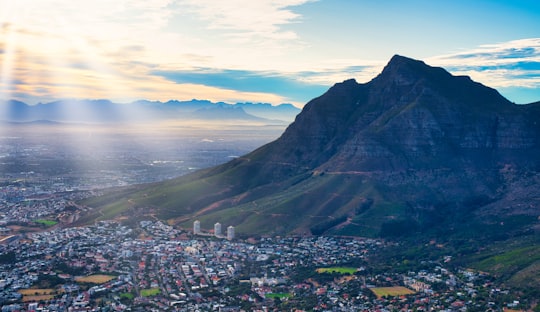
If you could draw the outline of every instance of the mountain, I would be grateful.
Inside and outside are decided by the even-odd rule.
[[[246,113],[242,107],[234,106],[229,106],[218,104],[211,107],[203,108],[197,110],[191,113],[190,116],[195,119],[210,119],[239,120],[245,120],[262,121],[266,119],[258,117],[253,115]]]
[[[106,100],[64,100],[30,106],[22,102],[11,100],[0,104],[0,120],[11,122],[30,122],[36,120],[45,120],[75,123],[79,122],[98,123],[120,123],[155,121],[172,119],[179,120],[223,120],[252,121],[286,124],[293,120],[300,110],[289,104],[283,104],[276,106],[264,103],[238,103],[234,104],[216,103],[204,100],[177,101],[173,100],[166,102],[140,100],[126,104],[119,104]]]
[[[137,186],[87,201],[87,205],[101,209],[99,213],[112,208],[133,216],[149,214],[189,228],[196,218],[203,224],[219,223],[236,226],[238,234],[334,234],[363,236],[406,237],[421,235],[445,241],[455,237],[492,240],[527,235],[539,230],[540,182],[540,104],[517,105],[510,102],[494,90],[463,76],[454,76],[443,69],[429,66],[420,61],[396,55],[376,78],[364,84],[349,80],[336,84],[324,94],[310,101],[280,138],[228,163],[173,180],[150,185]],[[97,213],[81,220],[91,220]]]
[[[2,113],[7,117],[4,119],[11,121],[17,121],[24,116],[28,115],[30,110],[29,106],[22,102],[14,100],[10,100],[3,103],[3,108]]]
[[[233,106],[237,107],[241,107],[247,113],[255,116],[269,119],[280,120],[287,120],[292,122],[300,110],[291,104],[281,104],[276,106],[266,103],[238,103]]]

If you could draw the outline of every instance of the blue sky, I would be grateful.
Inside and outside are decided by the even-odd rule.
[[[65,98],[92,99],[104,98],[124,102],[140,99],[157,100],[186,100],[194,98],[230,102],[292,103],[300,107],[306,102],[322,93],[335,83],[351,78],[365,83],[376,76],[394,53],[422,60],[431,65],[444,67],[455,75],[469,75],[475,80],[497,89],[510,100],[521,104],[540,100],[540,1],[455,0],[451,1],[329,0],[228,0],[115,0],[72,1],[66,0],[0,0],[0,99],[19,99],[32,104]]]

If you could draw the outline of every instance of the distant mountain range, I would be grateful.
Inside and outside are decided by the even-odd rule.
[[[57,122],[76,122],[95,123],[128,122],[136,122],[162,120],[224,120],[277,122],[290,123],[301,110],[290,104],[282,104],[275,106],[265,103],[245,103],[229,104],[221,102],[217,103],[203,100],[179,101],[174,100],[166,102],[138,101],[126,104],[119,104],[106,100],[75,100],[57,101],[43,104],[31,105],[15,100],[0,103],[0,120],[10,122],[32,122],[37,120]]]
[[[208,226],[217,222],[226,225],[234,225],[239,235],[315,234],[365,236],[418,241],[426,245],[433,243],[454,255],[469,254],[480,259],[497,261],[485,247],[504,241],[499,249],[522,258],[519,266],[509,265],[510,276],[535,274],[540,264],[540,130],[540,102],[524,105],[513,104],[492,89],[463,76],[453,76],[442,68],[428,66],[424,62],[395,55],[376,78],[364,84],[349,80],[336,84],[324,94],[310,101],[280,138],[228,163],[168,181],[147,185],[135,186],[85,201],[86,205],[96,208],[79,222],[92,222],[113,209],[118,214],[134,218],[157,217],[190,229],[195,219]],[[526,283],[540,287],[540,280],[537,275]],[[483,255],[474,253],[484,249]]]

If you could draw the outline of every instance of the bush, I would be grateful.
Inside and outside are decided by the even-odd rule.
[[[400,220],[393,220],[385,222],[381,226],[380,237],[397,237],[406,236],[413,233],[418,232],[419,226],[417,222],[411,219],[404,219]]]
[[[324,221],[317,224],[310,228],[311,233],[314,235],[320,235],[322,234],[333,227],[346,221],[348,216],[344,215],[343,216],[336,218]]]

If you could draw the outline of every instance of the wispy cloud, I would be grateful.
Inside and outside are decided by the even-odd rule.
[[[320,90],[320,85],[294,81],[292,77],[275,74],[258,74],[242,68],[255,68],[263,57],[270,68],[268,55],[286,53],[284,47],[298,44],[297,34],[285,29],[285,25],[300,21],[301,17],[290,9],[313,0],[254,1],[120,0],[112,2],[107,0],[81,1],[58,0],[20,1],[0,0],[1,29],[0,44],[2,66],[1,97],[6,98],[26,93],[35,98],[69,97],[82,98],[124,98],[129,97],[155,99],[166,97],[183,99],[192,97],[219,100],[229,100],[303,103],[304,99],[295,102],[305,90]],[[217,32],[217,41],[211,41],[190,32],[189,26],[182,18],[187,14],[200,21],[209,29]],[[291,91],[282,93],[278,89],[287,89],[287,83],[293,84]],[[204,75],[194,72],[202,66],[207,66]],[[238,79],[243,76],[249,87]],[[169,26],[179,22],[177,29]],[[208,72],[209,68],[214,68],[213,75]],[[15,81],[26,81],[22,85]]]
[[[293,12],[290,7],[301,5],[314,0],[279,0],[281,1],[267,0],[250,1],[242,0],[216,1],[212,0],[181,0],[177,3],[184,8],[191,14],[195,14],[207,23],[209,29],[215,29],[227,31],[229,36],[239,41],[248,42],[246,41],[255,42],[258,40],[293,40],[298,38],[296,33],[282,29],[282,26],[288,24],[296,22],[302,17],[298,14]]]
[[[456,75],[468,75],[473,79],[484,84],[497,89],[512,100],[521,103],[536,101],[540,100],[540,37],[524,39],[479,46],[478,48],[451,54],[443,55],[428,59],[427,62],[433,65],[441,66]]]
[[[178,83],[187,83],[200,84],[220,88],[245,92],[256,92],[281,95],[289,101],[298,104],[303,104],[313,98],[322,94],[335,83],[348,79],[354,78],[361,82],[366,82],[372,79],[380,70],[383,65],[382,61],[374,64],[366,61],[366,64],[349,66],[337,65],[325,67],[320,65],[317,70],[301,71],[267,71],[226,69],[198,68],[187,70],[155,70],[150,73]]]
[[[245,92],[255,92],[275,94],[279,94],[295,102],[303,102],[307,98],[323,92],[329,87],[323,84],[316,84],[304,82],[294,73],[287,76],[283,73],[251,71],[245,70],[217,70],[209,68],[199,68],[195,70],[185,71],[154,71],[152,74],[164,77],[169,80],[179,83],[192,83]],[[299,73],[299,76],[310,76],[312,73]]]
[[[527,39],[517,40],[495,44],[485,45],[473,50],[430,58],[429,62],[443,67],[455,74],[469,75],[474,79],[495,88],[502,87],[515,87],[536,88],[540,88],[540,38],[531,38]]]
[[[324,66],[320,66],[311,71],[300,71],[295,74],[295,78],[306,83],[316,84],[330,86],[338,82],[353,78],[357,80],[358,82],[363,83],[367,82],[375,77],[380,72],[386,61],[376,61],[350,60],[346,62],[341,61],[333,62]],[[349,64],[363,64],[361,65],[347,65]]]

